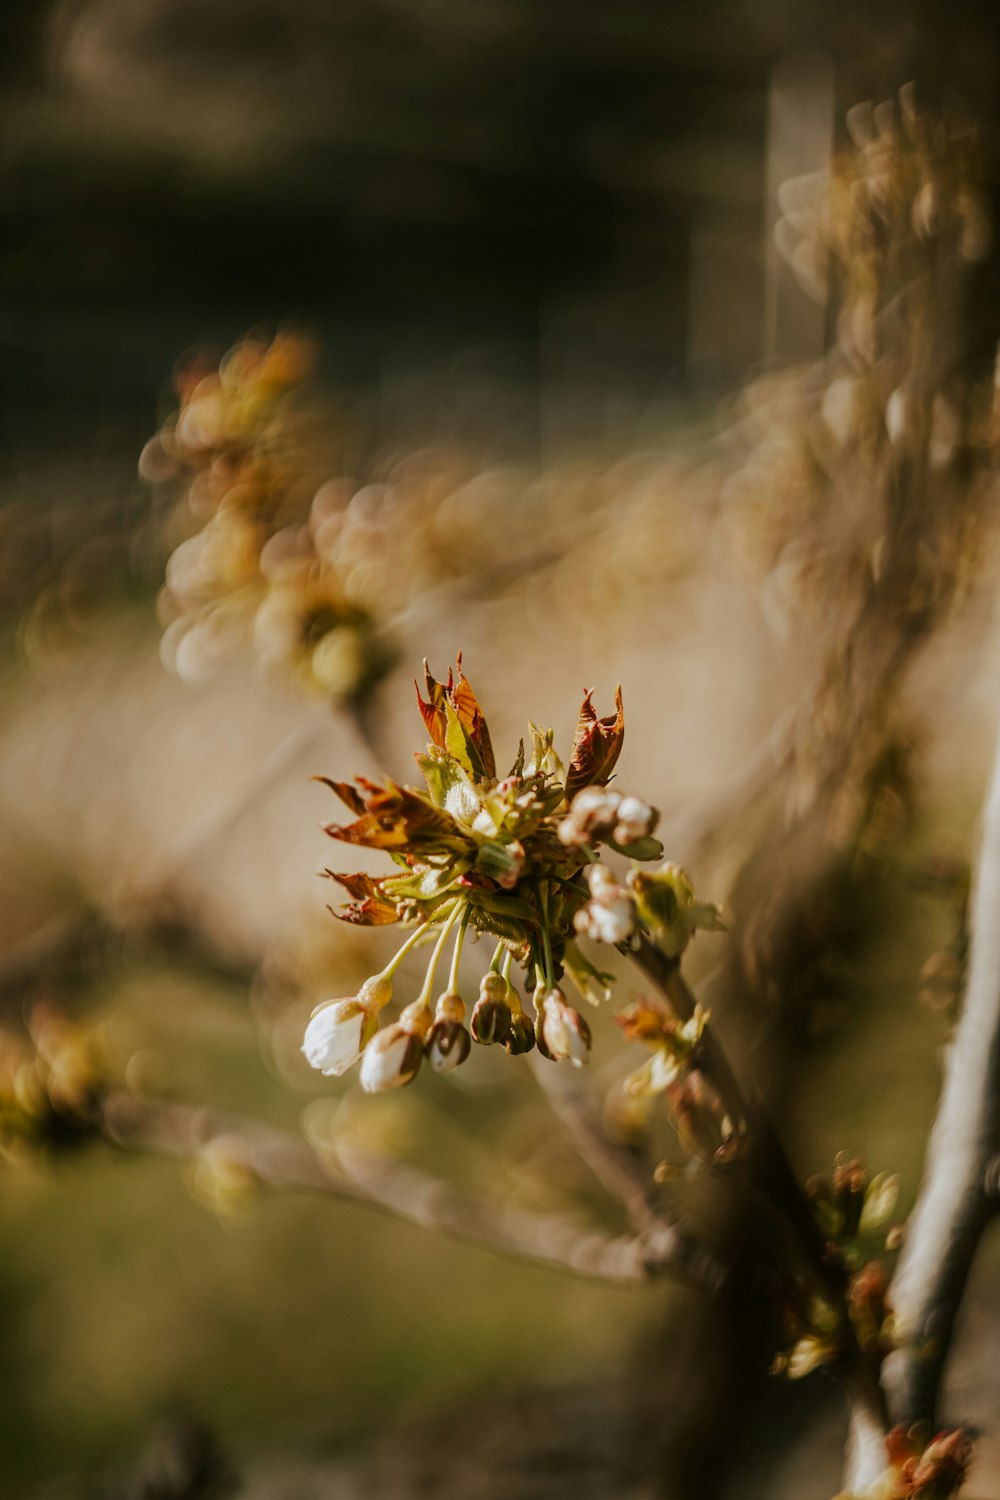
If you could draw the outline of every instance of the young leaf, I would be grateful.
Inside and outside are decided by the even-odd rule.
[[[338,873],[328,869],[322,873],[343,887],[353,899],[340,910],[328,907],[332,914],[340,920],[357,925],[371,926],[392,924],[399,920],[395,906],[385,898],[382,889],[383,881],[376,881],[364,873]]]
[[[406,851],[420,856],[461,853],[475,846],[475,842],[447,812],[434,806],[428,796],[389,780],[384,789],[362,781],[368,792],[365,814],[350,825],[326,825],[325,830],[330,836],[352,844],[362,845],[376,849]]]
[[[357,815],[362,814],[365,810],[365,803],[359,791],[349,783],[337,781],[324,776],[316,776],[312,779],[325,785],[332,790],[349,809]]]
[[[592,689],[585,693],[579,714],[569,770],[566,782],[566,796],[568,801],[586,785],[604,786],[609,780],[622,748],[624,733],[624,720],[620,684],[616,690],[614,714],[602,718],[598,717],[592,703]]]

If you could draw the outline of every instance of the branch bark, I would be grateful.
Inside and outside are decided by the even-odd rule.
[[[941,1385],[971,1267],[981,1235],[996,1208],[995,1161],[1000,1135],[1000,737],[986,803],[971,913],[971,946],[965,994],[961,1015],[948,1053],[941,1095],[928,1146],[924,1177],[890,1289],[899,1345],[883,1364],[882,1381],[892,1422],[937,1424]],[[850,1444],[845,1478],[848,1488],[864,1488],[876,1478],[886,1459],[871,1441]],[[852,1419],[852,1437],[861,1432],[857,1413]]]

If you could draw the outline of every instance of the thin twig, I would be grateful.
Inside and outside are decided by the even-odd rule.
[[[636,1233],[636,1239],[657,1262],[665,1256],[668,1262],[687,1267],[692,1281],[713,1292],[720,1292],[729,1278],[729,1268],[722,1265],[712,1252],[692,1238],[673,1213],[659,1199],[650,1164],[627,1144],[614,1141],[608,1134],[592,1098],[569,1069],[537,1056],[532,1059],[535,1075],[565,1133],[582,1160],[613,1199],[619,1203]]]

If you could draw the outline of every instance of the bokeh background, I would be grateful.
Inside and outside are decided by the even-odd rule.
[[[995,8],[985,3],[720,0],[694,5],[284,0],[7,0],[0,23],[0,594],[3,670],[0,740],[0,936],[10,951],[94,911],[115,930],[82,952],[59,1001],[90,1022],[146,1088],[287,1125],[329,1130],[343,1089],[319,1087],[294,1055],[309,1006],[364,976],[380,939],[333,929],[312,871],[328,857],[316,824],[330,812],[310,772],[404,771],[422,739],[408,681],[425,653],[442,668],[460,648],[500,743],[513,750],[528,718],[553,723],[568,746],[581,686],[624,687],[628,728],[623,775],[676,821],[732,780],[809,677],[816,650],[733,565],[709,516],[733,459],[734,393],[759,372],[822,355],[830,330],[773,248],[779,181],[823,167],[855,102],[890,97],[911,78],[930,105],[961,99],[992,142],[998,110]],[[18,1497],[210,1493],[234,1471],[250,1496],[659,1494],[659,1433],[682,1366],[699,1355],[681,1294],[666,1289],[608,1290],[508,1262],[352,1207],[291,1195],[234,1203],[197,1169],[97,1150],[6,1171],[0,1196],[0,1489]],[[171,369],[192,345],[223,351],[251,329],[302,328],[321,350],[308,427],[311,461],[353,481],[400,472],[447,503],[426,526],[431,566],[418,587],[389,569],[379,586],[397,657],[365,723],[258,677],[238,653],[210,683],[190,687],[163,671],[155,606],[165,555],[156,492],[137,477],[138,454],[172,404]],[[799,1046],[787,1124],[802,1171],[820,1170],[842,1146],[899,1171],[913,1201],[948,1018],[916,1008],[917,973],[950,919],[912,884],[905,861],[882,886],[879,912]],[[594,1196],[553,1134],[527,1074],[513,1082],[486,1057],[463,1086],[372,1105],[366,1128],[417,1159],[534,1202],[569,1183]],[[970,849],[1000,675],[981,648],[993,620],[986,589],[919,666],[921,811],[907,834],[909,853]],[[821,1500],[835,1488],[843,1419],[835,1391],[812,1385],[767,1398],[766,1440],[751,1441],[731,1493]],[[954,1378],[963,1414],[985,1416],[995,1402],[998,1330],[986,1265]],[[42,959],[2,988],[7,1018],[57,984]],[[983,349],[997,338],[996,278],[988,261],[977,291]],[[185,1462],[204,1489],[151,1489]],[[733,871],[717,848],[702,867],[723,886]],[[611,1036],[598,1037],[598,1067],[612,1068]],[[698,961],[707,976],[719,956],[708,938]]]

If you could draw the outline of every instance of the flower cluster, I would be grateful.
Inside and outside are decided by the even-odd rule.
[[[295,396],[306,386],[314,352],[305,340],[283,333],[267,343],[250,339],[232,348],[217,368],[197,360],[182,368],[176,381],[180,404],[142,454],[139,471],[151,482],[182,486],[182,498],[171,519],[171,529],[184,535],[169,557],[159,611],[165,627],[162,651],[165,661],[186,680],[204,679],[234,645],[249,637],[263,666],[295,676],[303,684],[336,700],[354,699],[367,690],[386,664],[369,611],[346,592],[336,558],[331,558],[322,538],[330,523],[329,492],[317,494],[318,474],[310,472],[304,435],[296,426]]]
[[[326,1074],[340,1074],[361,1059],[361,1082],[371,1092],[410,1082],[424,1059],[439,1072],[463,1063],[472,1043],[502,1045],[511,1055],[537,1049],[551,1060],[585,1064],[592,1044],[589,1024],[561,988],[566,975],[589,1001],[608,996],[611,980],[588,960],[576,941],[583,935],[624,948],[644,929],[669,934],[677,953],[697,926],[718,926],[717,910],[698,905],[677,868],[665,864],[639,886],[636,866],[622,885],[600,858],[601,845],[639,862],[659,859],[663,849],[652,833],[658,815],[644,803],[608,788],[625,736],[620,689],[613,714],[599,718],[589,692],[584,696],[568,767],[556,755],[552,732],[531,727],[528,749],[522,741],[509,773],[498,777],[491,732],[459,659],[457,670],[440,683],[427,670],[417,703],[431,742],[416,758],[426,786],[422,789],[395,783],[324,781],[355,816],[352,822],[326,825],[331,838],[389,853],[397,871],[380,877],[325,871],[351,898],[336,915],[351,923],[374,926],[403,923],[412,930],[388,966],[363,984],[357,995],[321,1006],[309,1023],[303,1048],[310,1063]],[[390,1026],[380,1028],[380,1015],[391,998],[394,973],[406,954],[422,944],[433,945],[421,993]],[[466,1025],[466,1007],[458,992],[460,954],[467,931],[494,938],[497,946]],[[450,936],[453,944],[448,982],[434,1000],[437,972]],[[525,972],[524,1003],[510,978],[514,963]]]

